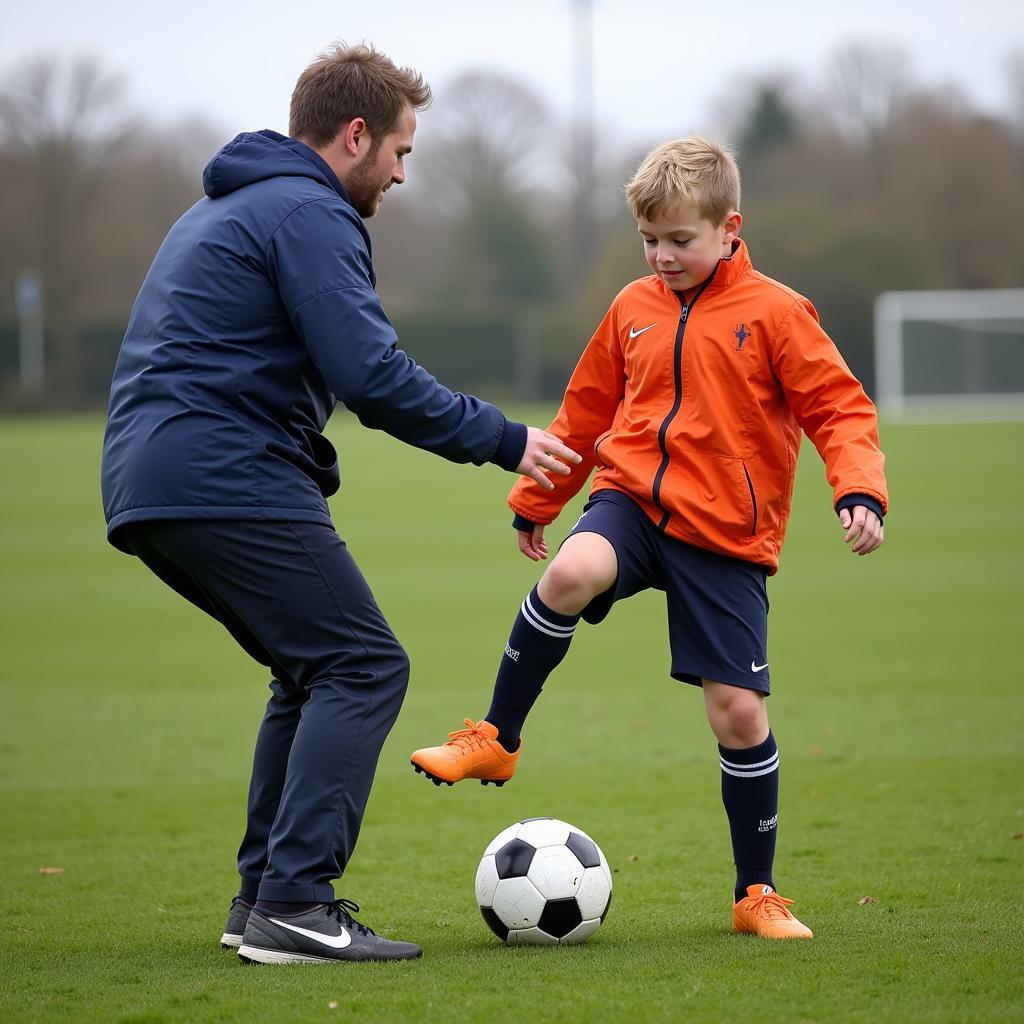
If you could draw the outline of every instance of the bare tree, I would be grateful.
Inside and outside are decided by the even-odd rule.
[[[852,43],[837,52],[832,63],[827,104],[841,132],[854,141],[870,140],[883,133],[906,105],[912,93],[913,79],[909,54],[897,45],[882,43]]]
[[[553,117],[541,98],[517,79],[484,71],[469,71],[458,76],[440,91],[437,107],[424,122],[417,144],[416,169],[408,195],[433,222],[425,226],[431,252],[420,264],[419,280],[428,288],[430,301],[451,309],[453,302],[464,308],[493,308],[496,303],[540,300],[551,292],[555,273],[547,233],[552,216],[550,197],[556,188],[564,195],[564,155]],[[388,225],[374,225],[375,233]]]
[[[454,78],[444,90],[426,128],[423,162],[426,176],[437,199],[454,211],[467,206],[477,191],[484,190],[521,194],[552,183],[552,179],[564,175],[553,119],[543,100],[527,86],[513,77],[482,71],[469,71]]]
[[[24,200],[31,210],[27,235],[19,240],[23,262],[42,274],[47,310],[47,333],[52,345],[52,366],[59,391],[72,399],[82,388],[78,342],[78,312],[89,263],[88,253],[82,251],[82,241],[91,210],[106,181],[108,170],[126,155],[135,126],[123,111],[120,80],[103,73],[94,60],[82,57],[65,64],[52,57],[36,57],[15,68],[0,85],[0,146],[24,187]]]

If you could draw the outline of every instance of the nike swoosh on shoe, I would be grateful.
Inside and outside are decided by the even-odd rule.
[[[350,945],[352,940],[348,931],[342,927],[340,934],[336,936],[332,936],[297,926],[275,918],[268,918],[275,924],[333,949],[343,949]]]

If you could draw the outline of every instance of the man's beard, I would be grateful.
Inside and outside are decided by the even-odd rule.
[[[373,216],[378,210],[383,193],[390,184],[390,177],[383,177],[378,166],[379,145],[374,145],[371,149],[363,163],[350,172],[346,186],[350,202],[359,215],[365,219]]]

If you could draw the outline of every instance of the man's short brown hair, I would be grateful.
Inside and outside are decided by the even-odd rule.
[[[731,213],[739,209],[741,191],[739,170],[732,153],[723,145],[698,137],[692,137],[663,143],[647,155],[626,187],[627,202],[634,216],[649,221],[681,201],[693,206],[702,218],[718,226]]]
[[[339,43],[323,53],[305,69],[297,81],[290,103],[289,136],[306,140],[317,146],[329,145],[344,125],[358,116],[364,119],[372,139],[376,143],[393,128],[406,104],[417,110],[427,107],[432,99],[430,88],[419,73],[410,68],[397,68],[390,58],[370,46],[361,44],[349,47]]]

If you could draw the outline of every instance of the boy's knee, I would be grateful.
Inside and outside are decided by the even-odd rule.
[[[763,700],[753,694],[751,699],[744,699],[738,700],[731,704],[727,713],[728,724],[735,735],[741,736],[747,741],[746,745],[755,745],[764,739],[763,733],[765,728]]]
[[[766,738],[768,726],[764,695],[757,691],[739,687],[712,683],[713,690],[705,680],[705,690],[709,691],[708,712],[710,722],[720,741],[726,746],[740,748],[758,745]]]
[[[729,728],[736,741],[733,745],[740,746],[756,746],[764,741],[768,726],[768,722],[764,706],[764,697],[752,690],[744,690],[742,697],[730,703],[726,716]]]
[[[566,614],[576,614],[582,611],[591,600],[614,585],[618,568],[616,553],[610,542],[602,534],[584,533],[569,537],[543,576],[538,589],[541,599],[554,610]]]
[[[593,598],[606,589],[609,584],[582,559],[558,556],[545,572],[538,589],[541,599],[554,610],[566,614],[575,614],[582,611]]]

